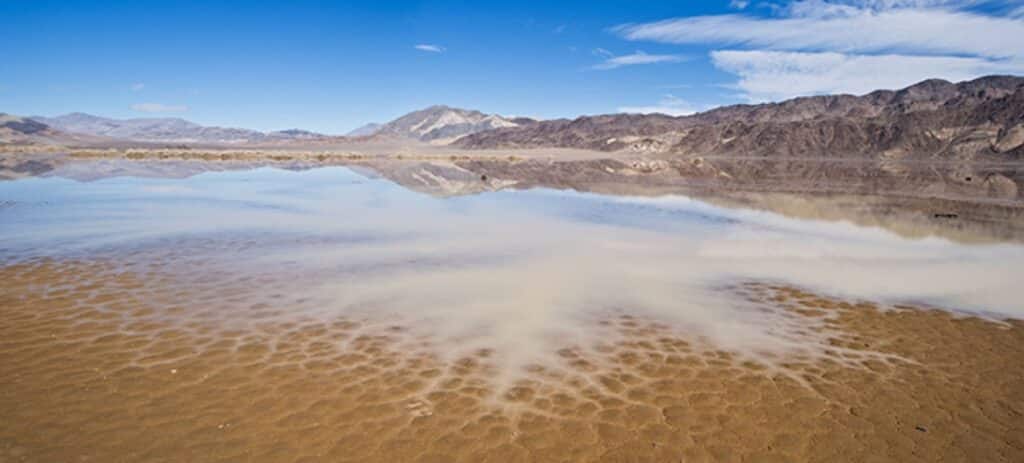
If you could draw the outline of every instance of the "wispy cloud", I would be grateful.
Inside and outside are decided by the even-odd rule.
[[[146,87],[144,83],[135,83],[130,86],[132,91],[137,92],[142,90]]]
[[[163,113],[186,112],[189,108],[185,105],[167,105],[159,103],[140,103],[138,104],[134,104],[130,107],[135,111],[151,113]]]
[[[684,100],[670,94],[666,94],[662,98],[656,105],[650,106],[622,107],[618,108],[618,111],[623,113],[644,114],[649,114],[658,113],[673,116],[680,116],[693,114],[697,112],[697,108]]]
[[[832,52],[818,52],[814,53],[753,50],[725,50],[712,52],[711,57],[715,67],[739,76],[734,88],[741,91],[744,98],[752,102],[774,101],[804,95],[845,93],[862,94],[878,89],[892,89],[904,87],[931,78],[942,78],[952,81],[967,80],[981,75],[1020,72],[1024,69],[1024,63],[1002,62],[972,57],[885,55],[850,55]]]
[[[664,63],[684,61],[684,57],[677,55],[665,55],[649,54],[639,51],[630,55],[614,56],[607,56],[604,62],[594,65],[592,69],[605,70],[614,69],[625,66]]]
[[[414,48],[421,51],[435,53],[441,53],[445,51],[445,48],[437,45],[429,44],[418,44],[413,47]]]
[[[629,40],[644,40],[680,44],[707,43],[791,51],[838,51],[850,53],[872,53],[898,51],[913,54],[964,54],[994,58],[1024,56],[1024,40],[1002,40],[997,37],[1024,37],[1024,21],[941,9],[913,9],[908,8],[877,12],[866,9],[844,10],[843,14],[827,14],[827,9],[804,11],[804,16],[784,18],[757,18],[738,15],[707,16],[678,19],[646,24],[621,26],[616,30]]]
[[[1008,37],[1024,37],[1024,18],[1012,14],[1013,3],[995,0],[799,0],[776,8],[776,15],[769,17],[732,14],[678,18],[648,23],[619,25],[612,30],[628,40],[678,44],[706,44],[712,47],[711,56],[714,66],[738,76],[735,86],[748,99],[757,101],[809,94],[842,92],[860,93],[877,88],[895,88],[933,77],[955,80],[964,80],[991,73],[1024,73],[1024,41],[1002,39]],[[1004,15],[979,13],[975,7],[980,3],[1004,5]]]

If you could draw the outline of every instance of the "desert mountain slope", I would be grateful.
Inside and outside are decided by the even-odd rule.
[[[691,116],[615,114],[538,122],[527,126],[502,128],[469,135],[456,141],[455,146],[476,149],[501,148],[568,147],[609,151],[628,150],[640,152],[693,155],[800,156],[824,156],[857,155],[890,157],[935,156],[970,159],[981,156],[1018,159],[1024,155],[1024,77],[990,76],[955,84],[938,79],[928,80],[897,91],[880,90],[862,96],[842,95],[803,97],[777,103],[727,106]]]
[[[429,142],[434,141],[439,142],[453,140],[466,135],[494,129],[521,127],[525,119],[514,120],[497,115],[487,114],[473,110],[468,110],[440,105],[437,105],[409,113],[377,128],[373,133],[379,135],[413,139]]]

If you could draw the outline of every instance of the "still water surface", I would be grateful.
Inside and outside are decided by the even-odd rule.
[[[966,245],[938,238],[906,239],[882,230],[841,223],[795,220],[762,211],[724,209],[684,197],[632,198],[549,190],[511,191],[447,198],[430,197],[338,166],[297,172],[267,168],[244,171],[210,172],[182,179],[118,177],[82,182],[52,176],[0,183],[2,257],[10,262],[39,257],[110,258],[125,264],[148,262],[191,275],[259,277],[274,283],[246,288],[253,300],[283,294],[303,296],[290,310],[327,317],[354,314],[403,318],[433,336],[451,341],[451,350],[490,348],[519,365],[552,350],[549,344],[588,336],[578,329],[581,319],[616,310],[649,315],[674,323],[725,348],[748,352],[787,350],[809,340],[795,339],[796,328],[772,311],[756,310],[729,292],[731,286],[748,280],[780,283],[838,297],[892,304],[923,304],[1002,317],[1024,317],[1017,271],[1024,266],[1024,247],[1012,244]]]

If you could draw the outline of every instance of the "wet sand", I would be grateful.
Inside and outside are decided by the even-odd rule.
[[[431,338],[389,319],[302,317],[293,307],[309,303],[299,294],[273,292],[273,281],[239,279],[232,284],[150,265],[126,265],[113,259],[63,260],[43,258],[5,265],[0,275],[0,461],[686,461],[1023,461],[1024,457],[1024,323],[955,316],[942,310],[849,301],[749,280],[723,290],[786,313],[827,337],[830,347],[820,356],[786,355],[769,362],[749,361],[659,320],[622,310],[603,313],[586,328],[619,333],[591,346],[565,345],[555,352],[556,362],[534,365],[508,386],[495,385],[495,351],[484,349],[453,359],[438,354]],[[248,287],[270,285],[269,298],[255,304],[245,296]]]
[[[86,176],[90,183],[46,176],[0,183],[0,462],[113,461],[1020,461],[1024,458],[1024,372],[1024,310],[1017,275],[1024,262],[1020,239],[993,243],[906,236],[847,223],[800,220],[751,209],[729,209],[681,196],[638,198],[539,190],[492,192],[444,199],[407,190],[380,178],[348,169],[193,171],[174,180],[175,166],[162,164],[151,179],[145,166],[114,164],[107,173],[61,167],[53,174]],[[457,187],[460,176],[424,166],[394,176]]]

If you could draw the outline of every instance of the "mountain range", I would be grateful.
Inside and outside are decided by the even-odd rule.
[[[1021,159],[1024,154],[1024,78],[1011,76],[990,76],[955,84],[934,78],[899,90],[879,90],[862,96],[838,95],[803,97],[776,103],[728,106],[689,116],[618,114],[543,121],[524,127],[502,128],[469,135],[456,141],[455,146],[472,149],[561,147],[676,155],[706,155],[807,157],[858,155],[876,155],[884,158],[918,156],[970,159],[980,154]]]
[[[69,133],[147,142],[199,143],[247,144],[282,141],[322,139],[325,135],[297,129],[269,132],[263,132],[245,129],[204,126],[179,118],[148,118],[118,119],[106,118],[78,112],[54,117],[35,116],[28,119]]]
[[[297,129],[267,132],[238,128],[230,128],[200,125],[180,118],[149,118],[113,119],[77,112],[53,117],[35,116],[23,119],[67,134],[144,142],[188,144],[192,143],[237,145],[309,142],[338,139],[338,137]],[[535,121],[523,118],[513,119],[487,113],[438,105],[409,113],[385,124],[367,124],[345,135],[350,138],[401,139],[443,144],[472,133],[499,128],[518,127]]]
[[[833,95],[802,97],[775,103],[724,106],[689,116],[674,117],[662,114],[615,114],[540,121],[527,118],[513,118],[438,105],[409,113],[385,124],[368,124],[341,138],[297,129],[271,132],[204,126],[176,118],[112,119],[78,113],[49,118],[4,116],[0,121],[0,143],[101,144],[106,140],[241,145],[341,143],[388,139],[397,139],[476,150],[497,149],[570,148],[668,157],[689,156],[738,156],[779,158],[865,156],[883,159],[933,157],[952,160],[997,159],[1021,159],[1024,155],[1024,77],[990,76],[958,83],[932,79],[898,90],[878,90],[865,95]]]

